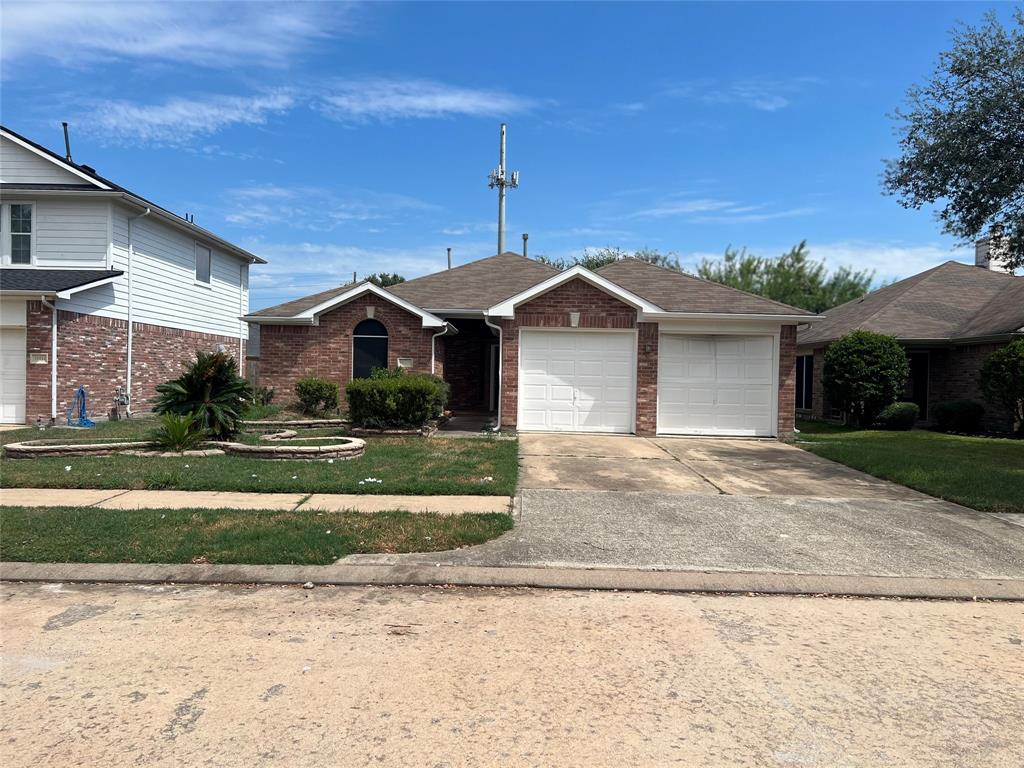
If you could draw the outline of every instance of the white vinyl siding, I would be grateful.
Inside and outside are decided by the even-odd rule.
[[[110,202],[102,200],[89,200],[42,198],[35,200],[35,265],[42,268],[106,269],[110,239],[109,230]]]
[[[518,429],[526,431],[607,432],[628,433],[633,431],[636,365],[635,360],[636,336],[634,332],[613,332],[582,330],[525,330],[521,332],[519,358],[519,400]]]
[[[9,183],[85,184],[89,184],[86,180],[63,169],[50,160],[40,156],[8,139],[0,138],[0,182]]]
[[[665,434],[768,436],[776,434],[774,419],[777,390],[774,378],[776,347],[773,336],[747,335],[688,335],[662,334],[659,341],[658,384],[658,433]]]

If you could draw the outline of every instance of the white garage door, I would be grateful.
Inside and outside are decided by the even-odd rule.
[[[524,331],[520,336],[518,429],[534,431],[598,432],[632,432],[634,394],[636,337],[633,332],[569,331]]]
[[[776,432],[772,417],[775,394],[773,383],[774,338],[770,336],[709,336],[662,334],[659,343],[658,433],[669,434],[771,436]]]
[[[26,371],[26,333],[24,329],[7,329],[0,329],[0,423],[9,424],[22,424],[25,420]]]

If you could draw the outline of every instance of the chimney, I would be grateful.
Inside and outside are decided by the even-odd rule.
[[[452,269],[452,248],[448,246],[447,251],[447,269]]]
[[[997,253],[993,253],[991,246],[991,241],[990,237],[985,237],[975,242],[975,266],[995,272],[1012,273],[1000,260]]]
[[[528,250],[527,245],[528,237],[529,237],[528,233],[522,233],[522,239],[523,243],[522,254],[524,258],[527,257]]]

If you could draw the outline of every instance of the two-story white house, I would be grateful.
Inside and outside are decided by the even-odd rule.
[[[130,398],[131,411],[149,411],[156,385],[179,374],[181,362],[199,350],[223,349],[237,356],[243,371],[247,328],[249,266],[264,260],[97,174],[95,170],[51,151],[4,127],[0,131],[0,424],[61,421],[79,385],[87,387],[90,416],[107,414],[120,387]]]

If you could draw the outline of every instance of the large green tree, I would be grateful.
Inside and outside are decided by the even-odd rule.
[[[703,260],[697,271],[702,278],[727,285],[787,304],[816,312],[821,312],[864,295],[870,288],[875,273],[868,271],[856,271],[845,266],[829,272],[823,262],[811,260],[805,240],[777,258],[760,257],[745,251],[728,248],[721,260]]]
[[[679,260],[674,254],[663,254],[655,250],[645,248],[632,252],[616,247],[586,248],[581,255],[571,258],[552,258],[542,255],[536,256],[537,260],[563,270],[576,265],[581,265],[590,270],[594,270],[620,259],[632,257],[656,265],[680,271],[682,270]]]
[[[902,156],[887,162],[883,183],[887,192],[897,196],[903,207],[919,209],[926,204],[938,204],[937,216],[946,232],[968,241],[990,235],[993,255],[1011,269],[1024,266],[1024,9],[1017,7],[1011,22],[1004,27],[995,12],[989,12],[979,27],[960,25],[952,33],[952,49],[940,54],[936,70],[925,83],[908,89],[905,108],[895,111]]]

